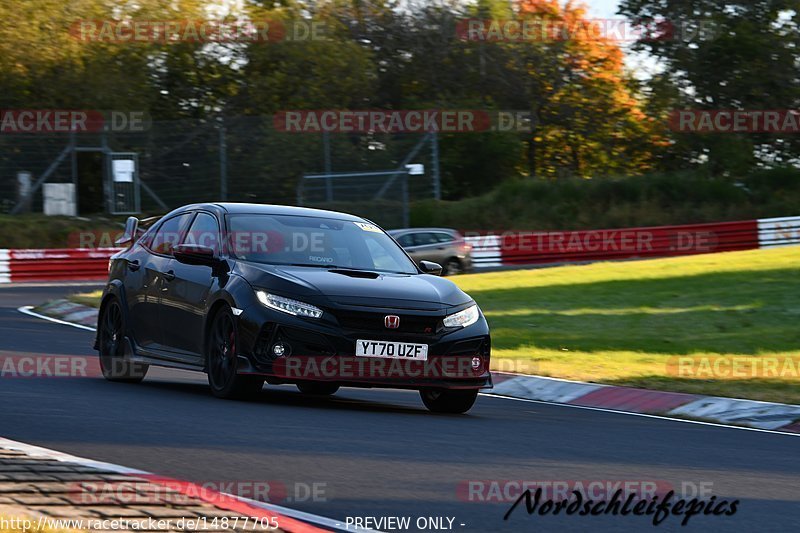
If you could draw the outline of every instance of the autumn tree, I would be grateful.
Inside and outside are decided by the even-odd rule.
[[[607,36],[587,18],[585,5],[569,2],[563,5],[558,0],[521,0],[518,14],[520,19],[539,22],[543,29],[540,40],[522,43],[519,50],[520,68],[527,79],[525,96],[536,119],[532,136],[528,139],[531,174],[543,176],[569,175],[591,177],[613,174],[639,174],[652,168],[653,154],[664,141],[659,132],[659,124],[656,119],[645,114],[642,100],[630,75],[625,69],[623,52],[613,37]]]

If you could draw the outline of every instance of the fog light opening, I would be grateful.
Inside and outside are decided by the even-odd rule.
[[[290,355],[291,349],[288,344],[281,341],[276,343],[272,347],[272,352],[273,356],[278,357],[284,357]]]
[[[472,358],[471,363],[472,369],[476,371],[481,370],[483,366],[483,361],[482,357],[478,356],[476,356]]]

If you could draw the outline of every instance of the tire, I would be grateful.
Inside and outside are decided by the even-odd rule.
[[[478,394],[478,390],[465,390],[421,389],[420,395],[424,404],[430,411],[438,413],[463,414],[470,410],[474,404]]]
[[[303,382],[295,384],[302,393],[310,395],[327,396],[333,395],[338,391],[340,387],[334,383],[320,382]]]
[[[119,301],[115,298],[110,298],[103,307],[98,320],[99,357],[100,367],[105,380],[116,382],[137,383],[142,381],[147,373],[149,366],[141,363],[133,363],[125,359],[124,347],[125,331],[125,318]]]
[[[206,369],[209,385],[213,395],[220,398],[229,399],[249,399],[257,395],[263,389],[264,379],[257,376],[237,374],[239,337],[237,326],[230,308],[226,306],[220,309],[214,316],[207,334],[206,351]]]
[[[450,258],[445,264],[443,270],[443,276],[457,275],[463,272],[463,269],[461,263],[458,259],[454,258]]]

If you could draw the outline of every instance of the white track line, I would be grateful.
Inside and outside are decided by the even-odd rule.
[[[70,326],[81,329],[94,332],[96,329],[92,327],[74,323],[58,319],[37,313],[31,310],[35,307],[31,306],[23,306],[17,309],[21,313],[38,318],[55,323]]]
[[[130,468],[111,463],[103,462],[76,456],[50,449],[20,442],[0,437],[0,448],[20,451],[34,457],[72,463],[91,468],[129,475],[153,475],[149,472]],[[347,531],[340,521],[280,506],[257,501],[230,494],[220,493],[253,505],[293,518],[328,528]],[[359,529],[367,533],[372,530]]]
[[[740,430],[764,433],[796,437],[800,437],[800,433],[784,432],[780,431],[723,424],[724,423],[718,423],[669,417],[665,416],[616,410],[612,409],[577,405],[514,397],[497,394],[487,393],[480,393],[481,396],[491,397],[503,399],[571,408],[611,413],[655,419],[701,425]]]

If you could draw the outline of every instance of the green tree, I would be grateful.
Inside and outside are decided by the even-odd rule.
[[[621,14],[646,23],[660,22],[670,30],[663,38],[639,40],[635,48],[651,53],[663,65],[665,73],[650,83],[656,98],[680,108],[715,110],[719,109],[754,110],[777,109],[796,109],[800,103],[800,61],[797,56],[800,45],[800,4],[795,0],[703,0],[685,1],[624,0],[619,8]],[[740,173],[757,164],[776,165],[785,164],[800,156],[800,143],[795,135],[748,134],[700,135],[676,133],[671,154],[683,160],[684,164],[706,162],[712,174]]]

